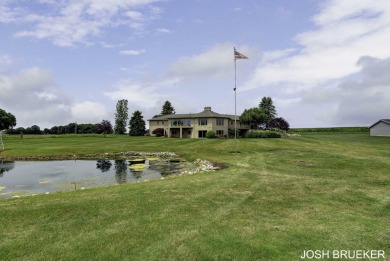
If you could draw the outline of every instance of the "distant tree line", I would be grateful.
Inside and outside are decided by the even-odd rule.
[[[50,128],[44,128],[42,131],[39,126],[35,125],[25,128],[21,127],[13,129],[8,129],[7,134],[15,135],[32,134],[36,135],[45,134],[55,134],[53,135],[62,134],[109,134],[113,133],[113,129],[111,124],[108,120],[104,120],[100,123],[94,124],[85,124],[69,123],[68,125],[60,126],[54,126]]]

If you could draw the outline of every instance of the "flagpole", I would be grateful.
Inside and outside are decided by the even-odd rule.
[[[234,58],[235,76],[235,83],[234,87],[235,97],[235,111],[234,124],[235,138],[234,144],[235,148],[234,152],[236,155],[237,151],[237,114],[236,107],[237,109],[236,102],[236,90],[237,86],[236,73],[236,60],[239,59],[249,59],[246,56],[236,51],[236,49],[234,46]]]
[[[234,124],[235,128],[234,132],[235,130],[235,139],[234,144],[235,148],[234,152],[236,155],[237,149],[237,121],[236,104],[236,58],[234,58],[235,77],[235,83],[234,87],[235,97],[235,122]],[[236,51],[235,46],[234,48],[234,54]]]

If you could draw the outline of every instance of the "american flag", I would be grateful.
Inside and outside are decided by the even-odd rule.
[[[247,59],[249,58],[244,55],[240,53],[234,49],[234,59]]]

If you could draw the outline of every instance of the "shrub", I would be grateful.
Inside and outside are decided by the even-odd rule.
[[[162,128],[158,128],[154,130],[153,130],[152,134],[157,135],[155,136],[160,137],[164,135],[164,129]]]
[[[266,131],[252,130],[254,131],[249,131],[248,136],[248,138],[281,138],[281,135],[278,133],[274,131]]]
[[[228,137],[230,138],[234,138],[235,136],[235,129],[233,128],[229,128],[228,131]],[[237,132],[237,138],[239,135],[239,131],[237,128],[236,134]]]
[[[216,138],[216,135],[214,131],[210,130],[206,132],[206,138]]]

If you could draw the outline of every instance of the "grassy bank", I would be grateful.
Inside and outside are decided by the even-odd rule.
[[[234,141],[221,139],[173,139],[146,137],[110,136],[30,136],[18,137],[6,136],[4,140],[6,151],[0,153],[0,157],[11,157],[21,155],[60,155],[130,151],[174,151],[188,160],[199,158],[228,164],[229,168],[219,171],[162,180],[140,183],[15,199],[0,199],[0,260],[299,260],[303,250],[314,249],[383,249],[390,257],[390,174],[390,137],[370,137],[367,133],[349,134],[307,135],[283,139],[238,139],[238,154],[231,153],[234,148]]]

